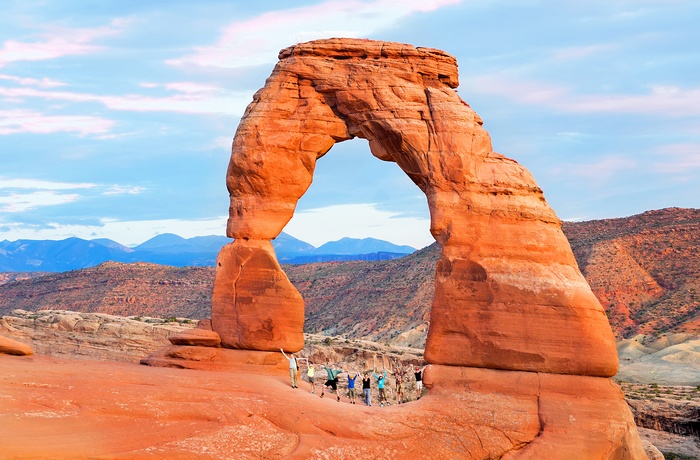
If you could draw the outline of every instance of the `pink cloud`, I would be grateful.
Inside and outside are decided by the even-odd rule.
[[[177,90],[182,92],[166,97],[156,97],[137,94],[116,96],[112,95],[98,95],[61,91],[43,91],[31,88],[0,88],[0,95],[17,100],[30,97],[51,100],[56,100],[80,103],[99,103],[113,110],[118,110],[140,112],[172,112],[196,114],[223,114],[240,116],[252,99],[252,94],[245,92],[231,92],[212,87],[197,84],[175,83],[170,86],[166,85],[166,89]]]
[[[581,177],[590,181],[599,183],[607,180],[613,177],[619,172],[632,170],[637,166],[637,162],[631,159],[615,156],[603,157],[598,161],[586,164],[576,164],[570,163],[560,165],[552,169],[552,173]]]
[[[551,85],[499,75],[483,75],[470,78],[468,84],[472,92],[494,94],[505,97],[515,102],[528,105],[537,105],[553,109],[565,113],[625,113],[655,115],[669,117],[700,116],[700,87],[692,88],[685,88],[665,86],[652,86],[647,94],[574,94],[571,88],[560,85]]]
[[[41,39],[29,42],[10,40],[5,41],[0,49],[0,67],[16,61],[36,61],[54,59],[70,55],[86,54],[98,51],[103,48],[92,43],[97,39],[117,34],[129,21],[115,19],[107,26],[89,29],[59,29],[55,28],[43,33]]]
[[[113,121],[91,116],[59,115],[46,115],[41,113],[24,110],[0,110],[0,135],[17,134],[21,133],[48,134],[59,132],[73,132],[82,135],[88,135],[101,134],[109,131],[114,125]]]
[[[342,1],[332,0],[318,4],[265,13],[251,19],[234,22],[224,29],[217,43],[210,46],[196,48],[194,53],[180,58],[167,61],[170,65],[185,66],[191,65],[234,68],[251,66],[271,63],[276,61],[278,53],[281,49],[296,43],[320,38],[341,37],[365,37],[379,30],[390,27],[402,18],[412,13],[433,11],[446,6],[458,4],[462,0],[375,0],[371,1],[349,0]]]
[[[45,77],[41,79],[19,77],[11,75],[0,74],[0,79],[3,80],[13,81],[23,86],[34,86],[42,88],[50,88],[62,86],[66,86],[66,83],[51,79]]]
[[[656,171],[673,174],[680,173],[685,173],[692,169],[696,169],[700,168],[700,144],[686,143],[688,144],[671,144],[659,147],[655,149],[655,153],[663,157],[663,161],[655,163],[654,168]]]

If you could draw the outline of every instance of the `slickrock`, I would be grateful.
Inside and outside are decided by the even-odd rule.
[[[0,354],[4,354],[20,356],[28,356],[34,354],[32,347],[28,345],[18,341],[2,336],[0,336]]]

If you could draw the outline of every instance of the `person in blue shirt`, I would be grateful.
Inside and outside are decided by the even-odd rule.
[[[387,373],[385,369],[382,375],[377,375],[376,370],[373,375],[377,381],[377,385],[379,392],[379,397],[380,407],[383,407],[383,404],[390,405],[386,396],[386,392],[385,388],[386,378]]]
[[[359,374],[356,372],[352,372],[354,373],[348,373],[347,377],[348,393],[348,397],[350,401],[351,404],[355,404],[356,402],[355,385],[355,381]]]

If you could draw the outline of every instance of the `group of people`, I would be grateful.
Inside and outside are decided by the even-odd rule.
[[[378,375],[376,367],[373,371],[358,372],[354,371],[345,371],[341,369],[334,369],[327,364],[323,365],[314,365],[306,358],[297,358],[294,354],[288,355],[280,349],[285,358],[289,360],[290,379],[292,388],[298,388],[298,375],[300,370],[299,361],[305,360],[307,365],[307,376],[311,386],[311,393],[316,395],[316,370],[325,370],[327,378],[321,386],[320,398],[324,397],[326,387],[330,393],[335,393],[337,401],[341,401],[341,395],[338,389],[340,375],[345,373],[347,380],[347,396],[351,404],[356,404],[356,385],[358,377],[361,377],[362,387],[362,394],[365,405],[372,407],[371,392],[373,378],[376,383],[380,408],[391,404],[387,396],[387,373],[395,375],[396,399],[399,404],[406,403],[408,399],[404,391],[404,384],[408,383],[407,377],[411,372],[414,374],[416,399],[420,399],[423,391],[422,374],[425,366],[401,366],[396,363],[391,371],[384,369]]]

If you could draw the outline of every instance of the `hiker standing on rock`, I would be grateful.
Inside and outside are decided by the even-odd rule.
[[[315,385],[315,369],[313,364],[309,363],[308,365],[307,376],[311,385],[311,394],[316,394]]]
[[[289,360],[289,367],[291,384],[292,388],[298,388],[297,383],[297,373],[298,369],[297,362],[296,358],[293,353],[287,356],[281,347],[280,350],[285,358]]]
[[[334,390],[336,393],[338,403],[340,400],[340,394],[337,389],[338,379],[339,374],[343,373],[345,371],[337,369],[333,369],[325,365],[324,368],[327,372],[328,378],[322,387],[322,392],[320,396],[322,398],[325,392],[325,387],[330,387],[331,394]]]
[[[374,371],[374,377],[377,381],[378,391],[379,389],[379,394],[380,408],[386,403],[387,407],[390,404],[387,399],[385,385],[387,372],[384,370],[382,375],[378,375]]]
[[[359,374],[356,372],[352,372],[354,373],[348,373],[347,377],[348,383],[348,397],[350,401],[351,404],[355,404],[356,395],[355,392],[355,381]]]
[[[371,378],[369,373],[364,373],[362,380],[362,385],[364,396],[364,403],[368,406],[372,406],[371,401]]]
[[[421,398],[422,394],[423,385],[422,382],[422,374],[425,367],[426,366],[422,367],[415,366],[414,370],[414,374],[416,382],[416,398],[417,400]]]

